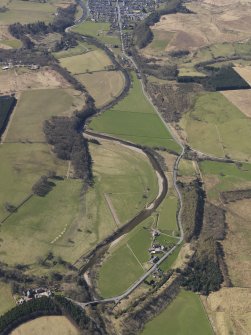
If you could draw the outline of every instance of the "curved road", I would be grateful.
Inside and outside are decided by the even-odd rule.
[[[68,299],[82,308],[87,307],[85,306],[105,303],[117,303],[121,300],[125,298],[132,292],[151,274],[157,269],[160,264],[168,258],[177,248],[183,241],[184,237],[184,233],[181,220],[181,216],[183,204],[182,196],[177,184],[177,173],[179,164],[185,152],[185,148],[183,144],[177,136],[173,131],[171,127],[165,122],[162,116],[159,112],[157,108],[153,103],[149,95],[147,94],[144,83],[142,79],[140,79],[141,84],[143,93],[158,115],[164,125],[171,134],[176,141],[180,146],[182,150],[180,154],[177,158],[174,165],[173,174],[173,183],[179,199],[180,206],[177,220],[180,234],[177,244],[163,255],[156,264],[155,264],[143,275],[134,283],[122,294],[117,296],[106,299],[100,299],[82,303],[78,301],[68,298]],[[118,20],[121,39],[121,47],[123,56],[129,60],[133,65],[136,71],[136,72],[140,73],[140,70],[137,65],[133,58],[127,55],[125,51],[123,39],[123,34],[120,9],[118,0],[117,1],[117,5]],[[75,22],[75,24],[81,23],[86,19],[86,15],[82,15],[81,19]],[[105,136],[102,134],[94,134],[93,132],[92,136],[100,137]],[[119,143],[121,140],[110,136],[110,140],[117,140]],[[78,0],[78,3],[83,5],[84,6],[82,0]],[[135,146],[128,141],[127,145]],[[69,31],[72,27],[67,28]],[[109,136],[105,135],[108,140]],[[88,2],[87,5],[88,8]],[[91,132],[88,133],[91,134]]]

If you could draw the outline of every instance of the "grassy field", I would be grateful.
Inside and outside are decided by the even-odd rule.
[[[135,74],[133,74],[133,85],[127,97],[120,102],[112,109],[102,114],[98,117],[94,118],[90,124],[90,128],[100,132],[111,134],[116,136],[139,144],[143,144],[151,146],[163,146],[178,151],[180,150],[178,145],[172,138],[170,134],[163,124],[150,104],[146,99],[142,91],[140,83]]]
[[[18,22],[23,23],[30,23],[38,21],[43,21],[47,23],[52,21],[54,17],[54,12],[55,14],[57,5],[62,1],[58,0],[50,0],[44,3],[34,2],[29,1],[15,0],[10,1],[8,0],[1,0],[1,6],[6,6],[9,10],[3,13],[0,13],[0,25],[7,25],[12,24]]]
[[[95,187],[88,191],[83,200],[81,196],[82,182],[78,180],[70,180],[58,181],[52,191],[44,199],[34,196],[3,224],[1,231],[2,242],[0,250],[1,260],[11,264],[21,263],[30,264],[36,263],[38,257],[45,258],[46,254],[50,251],[68,261],[73,262],[116,228],[115,224],[104,195],[106,193],[110,195],[112,204],[122,224],[145,206],[146,202],[150,202],[157,192],[156,176],[147,159],[142,155],[125,148],[122,152],[120,145],[106,143],[101,145],[91,145],[91,152],[94,163],[93,169],[96,180]],[[1,188],[7,191],[2,196],[2,205],[6,201],[12,202],[19,196],[20,201],[29,191],[34,179],[44,174],[39,169],[44,169],[46,159],[33,157],[32,163],[28,161],[30,152],[27,152],[27,159],[23,168],[28,170],[22,171],[15,154],[21,145],[30,148],[33,144],[22,144],[18,145],[4,144],[1,149],[5,158],[6,165],[1,167],[7,178],[1,179]],[[124,202],[114,201],[112,197],[116,198],[118,194],[127,198],[127,207],[124,206]],[[15,150],[9,157],[9,166],[6,161],[6,151],[13,146]],[[19,167],[18,173],[8,168],[12,164]],[[22,161],[25,152],[22,147],[20,160]],[[12,245],[13,254],[8,252],[9,245]],[[147,189],[147,198],[142,198]],[[26,237],[32,235],[32,240]],[[89,242],[83,244],[83,240]],[[33,250],[32,255],[29,250]]]
[[[99,49],[97,50],[91,51],[83,54],[67,57],[61,58],[60,61],[61,66],[65,68],[73,74],[79,74],[88,72],[99,71],[105,70],[108,67],[112,65],[112,63],[108,56],[106,55],[104,51],[103,51]]]
[[[79,335],[80,331],[64,316],[43,316],[27,322],[23,324],[10,333],[10,335],[47,335]]]
[[[144,335],[151,335],[155,334],[162,335],[168,334],[179,335],[212,335],[213,333],[210,325],[199,298],[199,296],[194,293],[185,291],[181,291],[172,303],[159,315],[150,322],[146,324],[145,328],[141,334]]]
[[[119,71],[100,71],[102,72],[97,72],[89,74],[83,74],[77,75],[77,79],[86,87],[88,91],[95,100],[96,104],[98,108],[108,103],[121,93],[124,87],[125,82],[123,74]]]
[[[85,102],[84,97],[79,95],[79,92],[69,89],[43,89],[41,90],[23,91],[13,114],[14,115],[7,133],[6,142],[15,142],[28,140],[29,141],[44,141],[43,124],[44,121],[49,119],[53,116],[60,115],[71,115],[73,111],[84,106]]]
[[[87,53],[87,52],[97,50],[97,48],[93,45],[89,44],[85,42],[80,42],[76,47],[67,49],[68,50],[63,50],[58,52],[54,52],[53,55],[58,59],[74,56]]]
[[[245,163],[240,167],[234,164],[222,163],[218,162],[205,161],[200,163],[200,168],[207,187],[207,194],[209,198],[216,199],[219,197],[219,192],[237,189],[245,188],[251,185],[251,165],[246,163]]]
[[[32,185],[39,179],[41,175],[45,175],[48,171],[53,170],[59,175],[64,176],[66,175],[67,167],[67,162],[59,160],[55,156],[51,154],[49,146],[46,144],[6,144],[6,143],[0,146],[0,159],[1,163],[0,166],[0,188],[3,192],[0,192],[0,217],[3,218],[7,213],[4,209],[5,202],[10,202],[16,205],[22,201],[31,191]]]
[[[108,258],[104,261],[99,272],[98,288],[103,297],[108,297],[123,293],[123,292],[140,277],[149,266],[147,263],[149,256],[148,249],[151,245],[151,235],[150,228],[153,222],[153,218],[148,218],[126,235],[117,243],[110,247]]]
[[[15,302],[13,297],[11,291],[10,285],[6,284],[7,283],[0,282],[0,316],[4,314],[6,312],[13,307],[15,307]]]
[[[115,45],[119,45],[121,44],[119,36],[114,33],[108,33],[110,30],[110,23],[100,22],[85,21],[85,22],[79,25],[72,30],[81,34],[88,35],[96,38],[102,41],[103,43],[108,44]]]
[[[158,210],[159,213],[160,211],[158,222],[158,229],[164,233],[168,234],[172,234],[176,232],[177,232],[177,222],[176,218],[177,212],[177,208],[178,204],[177,197],[171,195],[166,197],[166,198],[163,202]]]
[[[223,157],[227,155],[234,159],[245,160],[251,159],[251,143],[247,140],[249,137],[251,129],[251,120],[242,113],[221,94],[219,93],[207,93],[198,96],[194,107],[189,113],[185,114],[181,122],[181,125],[185,130],[187,134],[189,143],[192,147],[205,153],[211,154],[216,156]]]

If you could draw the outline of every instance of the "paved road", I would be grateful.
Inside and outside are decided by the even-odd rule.
[[[159,260],[156,264],[155,264],[143,275],[134,283],[122,294],[117,296],[106,299],[100,299],[82,303],[78,301],[70,299],[68,299],[83,308],[89,305],[112,303],[116,304],[120,301],[125,298],[135,290],[138,286],[144,282],[144,280],[156,270],[162,262],[166,260],[179,246],[183,241],[184,237],[184,233],[181,221],[181,216],[183,204],[182,196],[177,184],[177,173],[179,164],[185,152],[185,148],[183,144],[177,136],[173,131],[171,127],[165,122],[162,116],[159,112],[157,108],[153,103],[149,95],[147,94],[144,83],[142,79],[140,79],[142,91],[146,98],[153,107],[166,128],[171,133],[173,137],[180,146],[182,150],[181,153],[176,160],[173,171],[173,179],[174,187],[177,193],[179,199],[180,205],[178,216],[178,219],[177,219],[180,232],[180,236],[176,245],[164,254]],[[127,55],[125,51],[123,39],[123,34],[120,9],[118,0],[117,1],[117,6],[119,25],[122,46],[121,47],[123,55],[126,58],[132,63],[136,71],[136,72],[140,73],[140,70],[137,65],[133,58]],[[85,21],[83,19],[81,22]],[[81,2],[81,0],[78,1]]]

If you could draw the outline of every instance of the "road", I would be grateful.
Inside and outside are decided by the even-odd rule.
[[[145,279],[155,271],[159,266],[162,263],[178,248],[183,241],[184,237],[184,233],[181,220],[181,215],[183,207],[183,203],[182,196],[177,184],[177,173],[179,164],[185,152],[185,148],[183,144],[177,136],[173,131],[171,127],[165,122],[162,116],[159,112],[157,108],[153,103],[150,97],[147,93],[143,80],[139,79],[140,80],[143,94],[152,106],[166,128],[171,134],[176,141],[181,147],[181,153],[177,158],[174,165],[173,174],[173,179],[174,187],[176,191],[180,204],[179,209],[178,218],[177,218],[180,235],[176,244],[176,245],[166,252],[159,260],[156,264],[155,264],[144,274],[134,283],[122,294],[117,296],[106,299],[100,299],[82,303],[76,300],[68,299],[82,308],[84,308],[89,305],[112,303],[116,304],[120,301],[125,298],[133,292],[139,285],[143,283]],[[133,65],[137,73],[140,73],[140,70],[133,58],[127,55],[125,49],[123,39],[123,32],[121,20],[121,14],[118,0],[116,5],[118,16],[119,26],[121,41],[121,48],[123,56],[129,60]],[[77,22],[80,23],[86,19],[84,17],[81,22]],[[81,0],[79,0],[80,4]]]

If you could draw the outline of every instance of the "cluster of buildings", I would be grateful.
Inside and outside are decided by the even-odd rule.
[[[46,288],[38,288],[36,289],[29,289],[23,292],[23,296],[17,300],[17,305],[23,304],[23,303],[34,299],[38,299],[44,297],[50,297],[52,294],[50,290]]]
[[[89,5],[90,13],[92,20],[97,22],[98,21],[107,22],[111,23],[111,28],[118,28],[118,10],[117,6],[121,7],[120,8],[121,17],[122,25],[123,29],[127,29],[134,26],[136,22],[144,19],[148,14],[156,9],[163,0],[89,0],[88,5]]]

